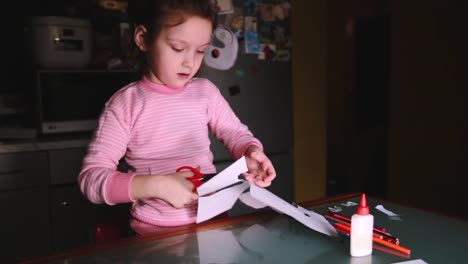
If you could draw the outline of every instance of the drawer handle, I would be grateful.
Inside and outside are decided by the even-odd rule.
[[[66,201],[63,201],[59,203],[61,206],[67,206],[70,204]]]
[[[20,174],[24,171],[19,169],[18,170],[14,170],[5,172],[0,172],[0,176],[16,175]]]

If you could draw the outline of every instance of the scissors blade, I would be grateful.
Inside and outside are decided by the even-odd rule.
[[[204,174],[203,178],[200,179],[205,183],[217,175],[216,173],[212,174]]]
[[[219,173],[214,177],[197,188],[197,191],[200,196],[210,193],[215,192],[226,187],[234,184],[244,180],[239,179],[239,175],[243,173],[248,171],[246,162],[245,157],[241,157],[241,158]]]

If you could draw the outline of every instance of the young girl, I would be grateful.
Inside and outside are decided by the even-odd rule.
[[[195,223],[198,197],[193,191],[193,184],[185,178],[193,175],[190,171],[175,172],[179,167],[187,165],[200,168],[202,173],[214,173],[213,155],[210,149],[209,129],[222,141],[235,160],[245,155],[249,171],[245,175],[246,179],[262,187],[269,186],[276,175],[274,167],[263,152],[262,145],[239,120],[213,83],[204,78],[193,78],[202,63],[205,49],[209,46],[216,19],[216,13],[208,0],[174,0],[148,1],[139,0],[129,3],[137,5],[134,10],[130,4],[129,14],[134,16],[134,42],[145,57],[141,80],[127,85],[114,94],[106,104],[100,118],[98,127],[90,144],[78,179],[82,193],[93,203],[115,204],[133,202],[130,223],[133,230],[140,234],[161,228]],[[133,169],[130,173],[117,171],[117,166],[122,156]]]

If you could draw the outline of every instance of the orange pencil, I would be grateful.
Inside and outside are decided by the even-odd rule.
[[[386,246],[403,253],[409,255],[411,252],[411,250],[407,248],[400,246],[377,237],[373,236],[373,241],[382,245]],[[351,228],[348,226],[344,224],[340,223],[336,223],[336,226],[340,227],[341,229],[346,230],[350,235],[351,233]]]
[[[373,232],[373,236],[387,241],[398,245],[399,244],[399,240],[396,238],[380,234],[381,233]],[[350,223],[347,222],[343,220],[341,220],[329,215],[325,215],[325,219],[326,218],[336,223],[339,223],[343,225],[350,226]]]
[[[384,245],[391,248],[403,253],[409,255],[411,254],[411,250],[402,246],[398,245],[395,244],[384,240],[379,238],[373,237],[373,241],[382,245]]]
[[[335,229],[340,232],[344,234],[349,238],[350,234],[349,231],[344,229],[340,227],[335,225]]]
[[[350,226],[340,223],[336,223],[336,227],[337,226],[342,229],[347,231],[347,232],[351,234],[351,230]]]

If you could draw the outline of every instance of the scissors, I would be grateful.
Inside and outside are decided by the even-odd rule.
[[[217,174],[206,174],[202,173],[197,169],[193,167],[189,166],[182,166],[175,171],[178,172],[179,172],[183,170],[189,170],[195,175],[186,179],[192,182],[194,186],[193,191],[195,192],[198,187],[212,178]]]

